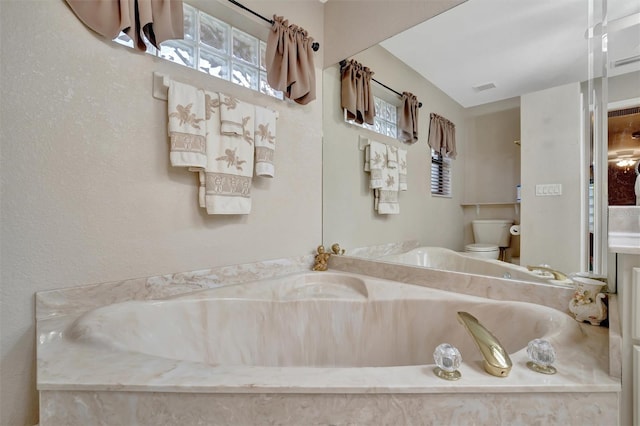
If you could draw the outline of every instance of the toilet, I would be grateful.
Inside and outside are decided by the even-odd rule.
[[[512,220],[489,219],[487,220],[472,220],[472,227],[474,239],[474,243],[465,246],[465,254],[474,257],[489,259],[504,259],[504,255],[500,252],[510,246],[510,228],[513,224]]]

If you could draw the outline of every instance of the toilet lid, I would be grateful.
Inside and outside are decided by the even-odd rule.
[[[469,244],[464,248],[468,251],[479,252],[483,252],[498,251],[499,247],[497,245],[489,244],[478,243],[476,244]]]

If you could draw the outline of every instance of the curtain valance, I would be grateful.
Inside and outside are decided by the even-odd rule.
[[[282,91],[286,97],[300,104],[307,104],[316,98],[316,86],[312,44],[313,40],[304,29],[295,25],[289,25],[286,19],[274,15],[272,27],[267,42],[265,57],[268,83],[273,89]]]
[[[66,0],[69,5],[78,18],[88,27],[99,34],[112,40],[122,31],[130,37],[138,50],[145,51],[147,47],[143,39],[144,36],[157,48],[164,40],[184,38],[183,8],[182,0]]]
[[[369,68],[364,66],[355,60],[349,60],[342,66],[341,73],[341,107],[346,110],[347,118],[354,121],[359,124],[365,123],[370,124],[374,124],[375,110],[374,98],[371,92],[371,79],[374,74]]]
[[[455,126],[452,122],[445,118],[434,113],[430,113],[430,120],[428,143],[432,149],[441,155],[451,158],[455,158],[457,153],[456,151]]]
[[[418,123],[419,105],[420,105],[416,96],[409,92],[403,92],[402,97],[402,108],[399,120],[400,133],[399,137],[401,141],[412,144],[418,141]]]

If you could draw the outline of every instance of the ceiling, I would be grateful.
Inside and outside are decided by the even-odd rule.
[[[431,82],[464,107],[471,107],[510,98],[572,82],[589,79],[588,48],[588,0],[468,0],[468,1],[382,42],[382,46]],[[608,23],[607,28],[609,76],[640,70],[640,61],[615,67],[613,63],[622,59],[640,56],[640,0],[608,0]]]

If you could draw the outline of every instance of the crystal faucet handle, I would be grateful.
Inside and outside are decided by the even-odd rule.
[[[534,371],[545,374],[554,374],[558,371],[551,365],[555,362],[556,356],[555,351],[550,342],[542,339],[534,339],[529,342],[527,348],[527,353],[530,360],[527,364],[527,367]]]
[[[461,377],[461,373],[458,370],[462,362],[461,354],[457,348],[447,343],[443,343],[436,347],[433,356],[437,367],[434,368],[434,373],[439,377],[448,380],[457,380]]]

